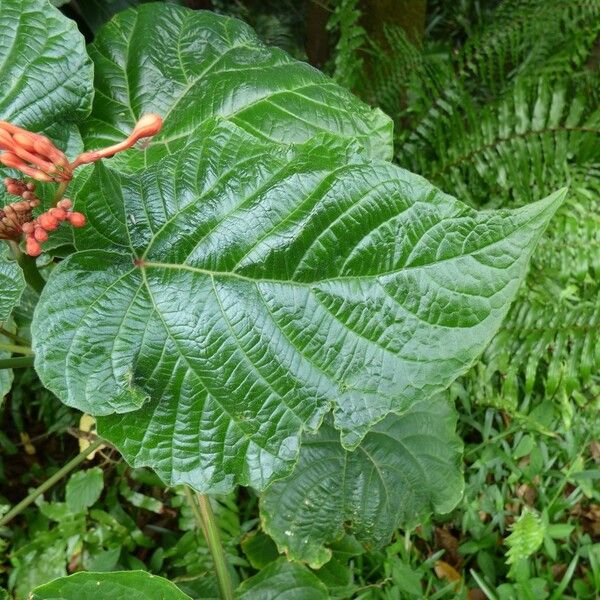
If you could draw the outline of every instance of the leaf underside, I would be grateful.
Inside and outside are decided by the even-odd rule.
[[[304,437],[298,463],[289,477],[272,483],[261,496],[261,516],[264,529],[276,542],[280,550],[290,558],[306,562],[317,569],[331,558],[331,552],[326,546],[343,536],[346,529],[362,542],[376,547],[388,543],[392,532],[400,526],[415,526],[425,514],[446,513],[453,509],[462,496],[463,486],[461,463],[462,444],[455,431],[456,414],[444,394],[415,404],[402,415],[389,415],[372,429],[353,452],[346,451],[340,443],[339,434],[329,423],[323,425],[315,435]]]
[[[314,431],[331,408],[345,448],[356,446],[368,430],[390,412],[399,414],[441,390],[473,363],[499,326],[525,272],[531,251],[564,194],[560,193],[516,211],[476,212],[430,185],[427,181],[388,163],[370,160],[353,146],[328,137],[288,149],[259,141],[228,121],[211,120],[185,149],[132,176],[101,164],[87,170],[75,202],[88,216],[89,226],[77,233],[78,252],[56,268],[44,292],[32,323],[37,369],[44,384],[66,403],[99,417],[99,430],[133,465],[151,465],[168,484],[185,482],[204,492],[224,492],[238,483],[260,488],[290,471],[296,459],[302,430]]]
[[[89,50],[95,65],[95,85],[97,93],[91,117],[81,129],[87,148],[101,147],[120,140],[130,132],[136,120],[144,113],[155,112],[164,118],[163,130],[154,139],[146,152],[128,155],[130,166],[141,166],[180,147],[201,124],[215,116],[225,117],[258,138],[279,143],[301,143],[324,131],[359,141],[377,158],[390,159],[393,153],[392,121],[378,109],[370,108],[332,80],[312,67],[296,60],[280,49],[267,47],[249,26],[241,21],[209,12],[188,10],[180,6],[155,4],[144,5],[121,13],[102,28]],[[115,159],[123,168],[126,162],[120,157]]]
[[[15,305],[18,303],[25,288],[25,281],[22,271],[20,267],[10,254],[9,246],[5,242],[0,242],[0,324],[8,320]]]

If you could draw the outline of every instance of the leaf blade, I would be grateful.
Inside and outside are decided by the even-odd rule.
[[[185,594],[173,583],[161,577],[156,576],[143,571],[122,571],[120,572],[81,572],[65,577],[61,577],[41,586],[35,588],[31,594],[32,600],[52,600],[58,598],[65,600],[88,600],[122,598],[129,598],[133,600],[161,600],[165,598],[176,600],[189,600],[189,596]]]
[[[423,179],[384,162],[376,162],[331,138],[288,149],[260,142],[226,121],[212,121],[186,149],[133,176],[100,165],[91,174],[82,198],[92,226],[78,234],[77,246],[91,248],[70,257],[55,269],[42,297],[33,325],[36,367],[44,383],[65,402],[99,417],[99,431],[136,465],[149,464],[170,484],[185,482],[205,492],[228,491],[237,483],[263,488],[270,480],[288,473],[296,459],[302,431],[315,431],[331,406],[345,447],[355,447],[370,428],[391,412],[402,414],[417,401],[442,390],[474,361],[499,326],[523,276],[533,247],[564,193],[516,211],[478,213],[432,187]]]
[[[393,152],[392,121],[378,109],[371,109],[317,70],[292,58],[281,50],[265,46],[250,27],[241,21],[206,11],[194,11],[172,5],[149,4],[122,13],[102,28],[89,50],[96,66],[96,87],[99,93],[93,112],[82,131],[87,147],[100,147],[120,140],[131,130],[136,119],[146,112],[158,112],[164,119],[163,131],[153,141],[150,148],[154,156],[170,152],[169,146],[178,145],[205,121],[218,115],[228,119],[257,137],[279,143],[300,143],[324,131],[359,140],[376,157],[390,159]]]
[[[455,431],[457,415],[445,396],[418,402],[402,415],[390,415],[371,430],[354,451],[346,451],[340,443],[339,433],[329,423],[322,426],[316,435],[304,437],[298,463],[289,477],[270,484],[260,498],[262,528],[275,540],[279,549],[292,559],[307,562],[312,568],[319,568],[331,558],[331,552],[327,546],[342,536],[345,530],[354,535],[361,543],[376,547],[384,545],[399,526],[413,527],[425,516],[432,513],[446,513],[453,509],[462,496],[464,484],[462,477],[462,443]]]

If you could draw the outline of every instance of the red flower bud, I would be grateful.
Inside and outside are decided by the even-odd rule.
[[[48,213],[44,213],[38,217],[38,222],[41,227],[47,231],[52,231],[58,228],[59,222],[55,217]]]
[[[72,208],[72,201],[66,198],[64,198],[57,203],[57,207],[61,208],[65,210],[68,210]]]
[[[73,227],[79,228],[85,226],[86,222],[86,218],[82,213],[76,212],[67,213],[67,217]]]
[[[44,242],[48,240],[48,234],[45,230],[40,227],[36,227],[34,231],[33,235],[35,239],[39,242]]]
[[[40,255],[42,251],[39,243],[32,237],[28,237],[26,241],[26,251],[29,256],[36,257]]]
[[[67,212],[62,208],[60,208],[56,207],[58,208],[53,208],[48,211],[50,215],[54,217],[59,221],[63,221],[67,219]]]

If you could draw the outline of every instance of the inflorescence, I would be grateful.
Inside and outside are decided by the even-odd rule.
[[[3,180],[8,194],[22,198],[0,209],[0,239],[18,242],[24,237],[26,253],[34,258],[42,253],[41,244],[48,239],[48,233],[58,228],[61,222],[67,221],[74,227],[84,227],[86,220],[82,213],[72,211],[72,201],[62,196],[77,167],[111,157],[120,152],[131,148],[138,140],[156,135],[162,127],[162,118],[154,114],[148,114],[141,117],[131,134],[124,141],[103,149],[82,153],[72,162],[45,136],[28,131],[4,121],[0,122],[0,164],[12,168],[37,181],[60,183],[61,187],[54,206],[34,219],[33,212],[41,203],[35,192],[35,184],[20,179],[8,178]]]

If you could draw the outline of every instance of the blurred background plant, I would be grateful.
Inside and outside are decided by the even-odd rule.
[[[442,189],[477,207],[510,207],[532,202],[567,184],[570,195],[535,254],[527,280],[504,325],[479,362],[448,391],[459,407],[461,435],[465,441],[465,496],[454,513],[424,523],[414,531],[398,531],[392,544],[383,550],[364,550],[350,535],[337,542],[331,561],[315,573],[335,598],[383,599],[420,598],[495,599],[596,598],[600,594],[599,393],[600,343],[600,9],[599,0],[263,0],[179,0],[181,4],[235,16],[249,22],[263,39],[322,69],[371,104],[381,107],[396,123],[396,163],[428,178]],[[107,447],[84,469],[56,487],[0,535],[2,585],[17,598],[25,598],[34,585],[80,569],[142,568],[169,577],[194,598],[217,597],[210,556],[181,489],[165,489],[150,471],[130,468]],[[78,416],[41,387],[32,370],[22,370],[2,407],[0,478],[7,505],[23,497],[75,453]],[[260,529],[256,495],[245,489],[215,502],[218,521],[237,583],[278,559],[274,544]],[[138,3],[133,0],[54,2],[76,21],[88,40],[113,13]],[[26,298],[20,311],[29,311]]]

